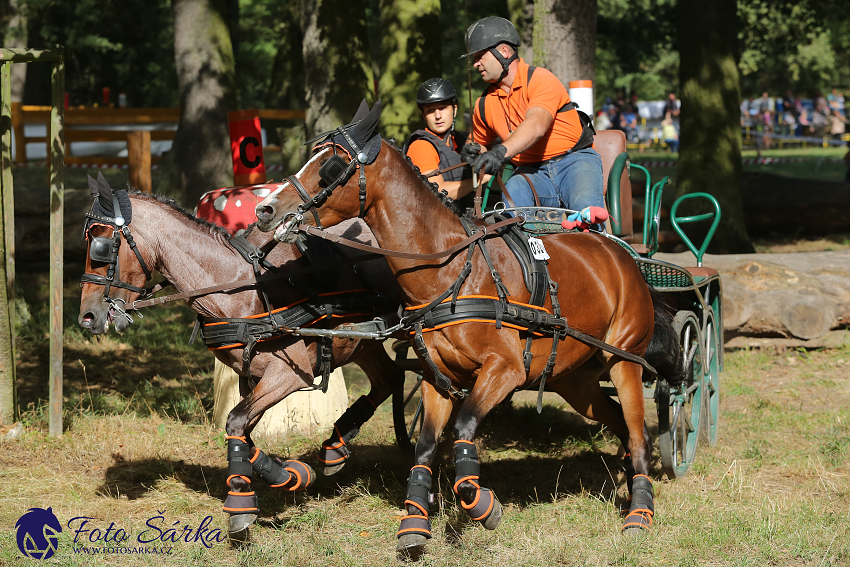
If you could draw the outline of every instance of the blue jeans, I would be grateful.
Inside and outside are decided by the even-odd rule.
[[[560,160],[547,162],[541,166],[519,166],[505,185],[516,207],[534,206],[534,196],[525,178],[517,173],[523,173],[531,180],[539,197],[541,207],[562,207],[579,211],[589,206],[604,207],[602,168],[600,155],[592,148],[587,148],[571,154]]]

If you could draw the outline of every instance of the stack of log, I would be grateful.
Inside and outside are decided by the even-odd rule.
[[[850,250],[828,252],[732,255],[706,255],[702,265],[716,269],[721,273],[723,292],[723,323],[728,338],[737,340],[731,346],[769,343],[785,346],[829,346],[832,342],[845,340],[846,333],[829,333],[850,327]],[[691,253],[669,254],[658,253],[654,258],[685,266],[696,264]],[[742,338],[743,334],[756,339]]]

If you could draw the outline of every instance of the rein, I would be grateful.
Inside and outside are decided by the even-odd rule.
[[[443,258],[454,254],[483,238],[497,233],[499,229],[516,224],[524,223],[523,217],[511,217],[495,224],[485,226],[475,233],[450,248],[440,252],[425,254],[419,254],[389,250],[359,243],[325,231],[308,224],[299,224],[297,229],[320,238],[349,247],[381,255],[411,259],[431,260]]]

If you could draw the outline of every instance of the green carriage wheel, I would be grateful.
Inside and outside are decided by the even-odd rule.
[[[722,342],[719,338],[722,330],[718,328],[713,309],[709,307],[706,319],[705,334],[705,355],[706,359],[705,388],[703,395],[705,402],[705,422],[703,428],[703,436],[710,446],[717,445],[719,427],[720,409],[720,349],[722,349]]]
[[[686,366],[686,378],[681,386],[673,386],[660,377],[656,389],[656,401],[659,423],[659,440],[662,468],[668,478],[674,479],[685,475],[694,461],[700,433],[701,414],[705,404],[703,397],[704,376],[703,343],[700,324],[695,314],[689,311],[680,311],[675,316],[673,325],[680,342]]]

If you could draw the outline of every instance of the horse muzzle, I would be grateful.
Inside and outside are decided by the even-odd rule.
[[[112,305],[105,305],[100,309],[89,309],[82,312],[78,319],[78,323],[82,328],[87,329],[94,335],[99,335],[105,333],[109,330],[110,325],[114,325],[116,332],[121,335],[132,322],[132,319],[124,312]]]

